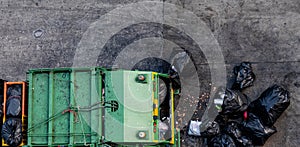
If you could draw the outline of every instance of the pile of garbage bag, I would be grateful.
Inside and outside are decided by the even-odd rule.
[[[201,126],[201,122],[190,121],[188,132],[189,135],[198,136],[203,137],[207,139],[207,145],[213,147],[225,147],[246,146],[246,147],[259,145],[263,145],[270,136],[277,132],[276,128],[274,124],[281,114],[286,110],[290,103],[289,92],[279,85],[274,85],[268,88],[255,100],[251,102],[247,96],[241,92],[242,90],[253,85],[255,79],[255,75],[252,70],[251,63],[247,62],[244,62],[234,68],[234,73],[236,76],[234,84],[231,88],[227,88],[222,96],[223,102],[215,121],[211,122],[208,127],[204,132],[200,132],[200,129],[194,129]]]
[[[7,90],[6,112],[6,117],[7,117],[3,125],[2,124],[1,135],[3,139],[6,144],[12,147],[16,147],[20,145],[22,141],[22,134],[21,107],[21,98],[22,94],[21,93],[22,87],[19,85],[12,85],[14,86],[10,86]]]

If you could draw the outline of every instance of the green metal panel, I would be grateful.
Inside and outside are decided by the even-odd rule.
[[[111,71],[106,74],[105,78],[106,83],[105,87],[106,89],[105,99],[107,102],[114,101],[118,101],[119,107],[117,111],[113,112],[106,109],[105,114],[105,134],[106,140],[120,143],[149,142],[147,143],[153,142],[153,138],[152,134],[153,130],[152,126],[153,120],[152,113],[153,115],[153,100],[152,102],[153,89],[152,72],[130,71]],[[137,81],[137,75],[143,75],[147,78],[142,82]],[[136,135],[141,131],[146,132],[146,137],[142,139]]]
[[[123,127],[124,121],[124,107],[122,104],[124,103],[123,94],[123,83],[123,72],[121,71],[114,71],[112,72],[106,72],[105,75],[105,101],[109,103],[106,104],[108,107],[110,102],[115,101],[119,102],[118,109],[118,110],[113,112],[111,109],[106,108],[105,111],[105,121],[104,125],[105,133],[105,139],[109,141],[116,142],[123,142],[124,140],[124,131]]]
[[[153,103],[152,99],[153,89],[153,84],[151,79],[152,75],[152,72],[142,72],[124,71],[124,107],[125,105],[124,112],[124,135],[124,142],[153,142],[153,138],[152,134],[153,130],[153,115],[152,117],[153,111]],[[143,75],[146,77],[145,82],[137,82],[135,78],[139,75]],[[146,132],[146,136],[144,140],[137,137],[138,131],[142,131]]]
[[[29,102],[28,113],[28,146],[40,146],[67,145],[71,146],[89,144],[98,144],[101,133],[102,135],[101,124],[102,120],[101,85],[101,74],[102,70],[97,68],[71,69],[73,68],[62,68],[58,69],[42,69],[30,70],[28,73],[29,91],[28,104]]]
[[[47,123],[41,123],[48,119],[48,113],[49,109],[48,104],[49,82],[49,74],[47,73],[33,74],[32,72],[31,76],[35,78],[30,79],[33,82],[30,82],[32,85],[31,89],[29,89],[31,97],[28,98],[31,99],[27,102],[30,103],[28,110],[30,112],[28,118],[28,123],[31,125],[27,125],[33,130],[29,130],[28,136],[31,137],[32,135],[32,138],[27,140],[35,144],[47,144],[47,139],[48,141],[47,135],[48,131],[48,127]],[[32,127],[37,127],[40,129],[35,129]]]
[[[53,92],[49,91],[49,94],[53,96],[51,97],[53,98],[49,97],[49,107],[51,104],[52,108],[52,113],[50,113],[49,117],[54,114],[64,111],[69,104],[70,88],[70,73],[68,72],[55,72],[53,76],[53,80],[52,87]],[[50,137],[53,137],[49,135],[50,139],[48,140],[53,139],[50,143],[50,140],[48,143],[58,144],[62,144],[66,142],[68,142],[68,136],[58,136],[54,135],[55,134],[62,134],[66,133],[63,131],[69,130],[69,121],[65,121],[70,119],[70,115],[60,115],[62,116],[58,117],[52,121],[52,125],[50,122],[49,125],[49,133],[54,133],[53,138]]]
[[[91,105],[91,95],[90,86],[91,84],[89,78],[91,78],[91,73],[88,71],[82,71],[80,72],[75,72],[74,75],[74,83],[75,87],[74,92],[74,100],[75,106],[84,107]],[[90,112],[89,111],[85,112],[83,111],[79,111],[80,113],[76,121],[76,123],[74,123],[74,132],[76,135],[74,139],[74,141],[79,142],[86,142],[84,141],[91,142],[90,137],[86,136],[86,134],[82,134],[83,132],[82,130],[86,130],[84,132],[90,132],[91,119],[90,118],[89,114]]]

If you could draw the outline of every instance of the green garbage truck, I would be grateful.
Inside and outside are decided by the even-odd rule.
[[[180,135],[175,125],[174,106],[174,89],[169,75],[150,71],[113,70],[97,67],[88,67],[86,68],[62,68],[32,69],[27,72],[27,80],[24,82],[4,82],[4,113],[3,120],[4,126],[8,121],[19,120],[21,123],[22,136],[15,134],[9,137],[3,135],[2,144],[4,146],[79,146],[103,146],[107,147],[112,146],[155,146],[159,147],[167,146],[180,147]],[[18,85],[21,87],[20,102],[20,115],[16,116],[6,115],[10,108],[6,102],[15,97],[7,95],[9,88],[14,85]],[[17,128],[7,123],[7,127]]]

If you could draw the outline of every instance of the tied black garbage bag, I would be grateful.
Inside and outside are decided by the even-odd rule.
[[[263,125],[263,124],[257,116],[252,113],[248,113],[248,118],[244,121],[242,123],[242,128],[246,135],[247,136],[248,136],[251,138],[254,145],[263,145],[268,138],[273,134],[277,132],[275,127],[270,127]]]
[[[276,121],[289,105],[290,101],[289,92],[283,88],[277,85],[273,85],[263,92],[258,99],[257,99],[250,104],[249,109],[251,112],[258,116],[263,123],[268,126],[273,126]]]
[[[252,141],[246,136],[244,136],[243,132],[242,132],[238,123],[234,122],[229,122],[227,126],[224,129],[225,133],[231,136],[235,141],[235,143],[239,146],[243,146],[250,147],[254,146],[252,144]]]
[[[21,94],[22,88],[20,85],[14,85],[10,87],[7,89],[7,96],[8,98],[14,96],[21,96],[22,92]]]
[[[228,135],[226,134],[221,134],[219,135],[214,137],[209,141],[208,146],[211,147],[236,147],[234,140]]]
[[[2,127],[2,138],[3,138],[5,143],[12,147],[15,147],[21,144],[22,140],[22,124],[20,119],[14,118],[10,118],[6,120]]]
[[[240,89],[240,90],[253,85],[253,83],[255,79],[255,75],[252,71],[252,68],[251,63],[247,62],[242,62],[240,65],[235,67],[234,69],[234,73],[236,76],[235,82],[234,83],[232,89]]]
[[[6,103],[6,108],[7,106],[6,111],[7,109],[6,113],[6,116],[9,117],[16,117],[21,115],[21,101],[20,97],[12,97],[8,99]]]
[[[7,90],[7,96],[8,98],[6,104],[6,115],[9,117],[16,117],[22,115],[20,114],[21,110],[21,91],[22,89],[20,85],[14,85],[10,87]]]
[[[230,117],[238,117],[242,116],[242,114],[247,108],[249,104],[249,101],[247,96],[243,94],[239,91],[235,90],[226,89],[223,102],[221,114],[226,115],[227,115]]]

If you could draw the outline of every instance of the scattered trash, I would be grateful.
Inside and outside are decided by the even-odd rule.
[[[166,140],[168,138],[167,133],[169,130],[168,122],[166,120],[165,122],[159,121],[159,136],[160,140]]]
[[[273,126],[276,121],[289,105],[290,103],[289,96],[289,92],[283,88],[277,85],[274,85],[265,90],[259,97],[259,98],[250,103],[249,98],[240,91],[247,87],[252,86],[255,79],[255,75],[252,71],[251,63],[247,62],[243,62],[234,68],[234,73],[236,76],[232,89],[223,90],[223,93],[218,93],[219,98],[214,98],[214,103],[219,113],[214,122],[209,122],[206,130],[201,130],[200,126],[201,122],[199,121],[191,121],[189,127],[189,135],[199,136],[208,139],[207,145],[213,147],[231,147],[240,146],[251,147],[255,145],[263,145],[271,135],[277,132],[276,128]]]
[[[40,29],[38,29],[34,31],[33,34],[33,35],[35,38],[39,38],[44,34],[44,30]]]
[[[211,124],[213,122],[217,119],[216,118],[222,110],[222,107],[225,95],[225,88],[223,87],[217,87],[215,88],[215,92],[210,98],[208,96],[205,98],[209,98],[209,102],[206,102],[207,107],[204,113],[203,112],[203,116],[201,119],[201,121],[202,123],[200,128],[201,132],[205,132]]]
[[[234,69],[234,73],[236,76],[235,81],[232,87],[232,89],[237,89],[241,90],[247,87],[252,86],[255,79],[255,75],[252,71],[252,68],[251,63],[247,62],[242,62],[240,65],[235,67]]]
[[[17,147],[22,141],[22,124],[20,119],[14,118],[10,118],[6,120],[2,127],[2,138],[3,138],[5,143],[9,145],[11,147]]]
[[[223,99],[221,98],[216,98],[215,100],[214,98],[214,103],[216,108],[218,111],[219,112],[223,111],[222,110]]]
[[[188,135],[197,136],[201,136],[200,130],[200,126],[202,122],[201,122],[197,120],[191,120],[189,124],[188,133]]]

